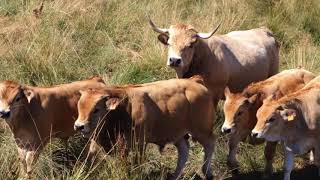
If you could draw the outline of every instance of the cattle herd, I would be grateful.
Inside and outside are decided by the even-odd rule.
[[[217,105],[220,100],[225,100],[224,107],[225,120],[221,129],[223,133],[229,133],[229,154],[227,160],[227,164],[231,170],[238,169],[236,157],[238,143],[249,137],[250,144],[261,144],[266,142],[265,151],[265,177],[271,176],[273,169],[272,164],[277,144],[282,144],[284,151],[284,179],[289,180],[294,164],[294,154],[310,153],[310,160],[320,169],[320,143],[317,137],[320,135],[320,101],[320,78],[308,71],[301,68],[285,70],[279,73],[279,46],[271,31],[264,27],[243,31],[234,31],[224,35],[212,35],[219,29],[219,24],[212,32],[206,33],[197,32],[192,26],[181,24],[173,25],[168,28],[159,28],[149,19],[150,27],[159,34],[157,39],[168,48],[167,65],[176,71],[177,78],[173,79],[135,85],[113,86],[108,85],[99,77],[93,77],[86,80],[48,87],[33,87],[6,80],[0,83],[0,116],[8,124],[14,137],[18,150],[19,157],[28,176],[32,174],[33,165],[44,146],[54,137],[61,138],[67,143],[68,138],[79,131],[85,136],[92,137],[93,133],[96,138],[92,138],[88,153],[90,157],[96,154],[99,147],[109,151],[120,136],[125,140],[127,153],[133,146],[137,146],[140,155],[144,152],[147,143],[155,143],[161,151],[167,143],[172,143],[177,147],[178,157],[176,168],[172,174],[168,175],[168,179],[176,179],[180,177],[188,157],[189,151],[189,137],[201,144],[204,149],[204,160],[202,168],[203,175],[208,179],[212,179],[211,161],[214,151],[216,136],[213,132],[213,127],[215,122]]]

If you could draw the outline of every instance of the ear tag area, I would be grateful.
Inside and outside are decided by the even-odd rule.
[[[288,116],[288,121],[290,121],[294,120],[295,116],[296,115],[292,114]]]

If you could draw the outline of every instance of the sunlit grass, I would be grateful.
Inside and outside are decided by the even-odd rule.
[[[44,1],[44,8],[38,19],[32,11],[41,4],[36,0],[1,0],[0,5],[0,80],[8,79],[32,85],[49,85],[73,81],[86,78],[93,75],[101,75],[109,84],[143,83],[175,77],[174,71],[165,66],[166,52],[165,48],[157,39],[157,34],[152,31],[147,22],[147,16],[151,17],[158,26],[167,27],[171,24],[181,22],[192,24],[199,31],[209,31],[220,22],[222,22],[218,35],[231,31],[266,26],[272,30],[281,45],[281,69],[293,68],[301,66],[318,74],[320,67],[320,3],[316,0],[305,1],[295,0],[232,0],[228,1],[222,0],[209,1],[199,0],[158,1],[140,0],[64,0]],[[96,166],[91,166],[80,156],[84,143],[82,138],[77,136],[69,141],[70,145],[68,153],[73,160],[66,164],[63,156],[64,148],[59,141],[55,140],[46,147],[35,167],[34,176],[38,179],[165,179],[167,172],[172,172],[176,164],[177,152],[173,146],[168,146],[163,156],[159,154],[157,147],[150,145],[147,151],[146,161],[137,166],[119,159],[118,155],[108,156]],[[19,175],[19,163],[16,147],[10,132],[1,121],[0,142],[0,179],[17,179]],[[243,143],[240,147],[238,158],[240,162],[240,172],[247,173],[254,171],[262,171],[264,165],[263,146],[254,147]],[[220,105],[214,130],[219,136],[214,160],[212,165],[215,174],[222,177],[227,177],[231,174],[226,167],[227,143],[227,137],[220,135],[220,128],[223,120],[223,116]],[[189,161],[185,170],[185,180],[194,177],[194,172],[200,172],[202,161],[203,151],[200,145],[192,142]],[[282,154],[278,153],[275,163],[276,172],[282,169]]]

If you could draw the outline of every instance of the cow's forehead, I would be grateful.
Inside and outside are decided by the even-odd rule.
[[[247,98],[239,94],[234,94],[230,96],[227,96],[227,100],[226,98],[227,102],[226,100],[228,106],[236,108],[240,106]]]
[[[14,96],[15,96],[19,89],[20,85],[14,82],[10,81],[4,81],[0,83],[0,98],[3,100],[8,100]]]
[[[189,43],[194,40],[196,32],[192,26],[183,24],[178,24],[176,25],[171,25],[169,29],[169,44],[176,45],[185,45]]]
[[[264,121],[266,121],[276,110],[278,106],[278,104],[276,103],[271,102],[267,102],[265,103],[264,103],[258,111],[258,116],[259,116],[258,118]]]
[[[89,91],[85,91],[81,96],[80,101],[79,99],[79,104],[82,111],[90,111],[96,104],[101,98],[102,94],[100,93]]]

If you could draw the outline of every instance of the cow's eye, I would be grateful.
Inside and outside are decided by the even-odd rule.
[[[98,107],[97,109],[96,107],[93,112],[93,114],[97,114],[99,111]]]
[[[16,97],[15,101],[17,102],[21,100],[21,97],[19,96],[17,97]]]
[[[275,121],[277,119],[273,118],[270,118],[268,121],[268,123],[271,123]]]
[[[238,111],[236,115],[236,116],[240,116],[244,113],[242,111]]]

